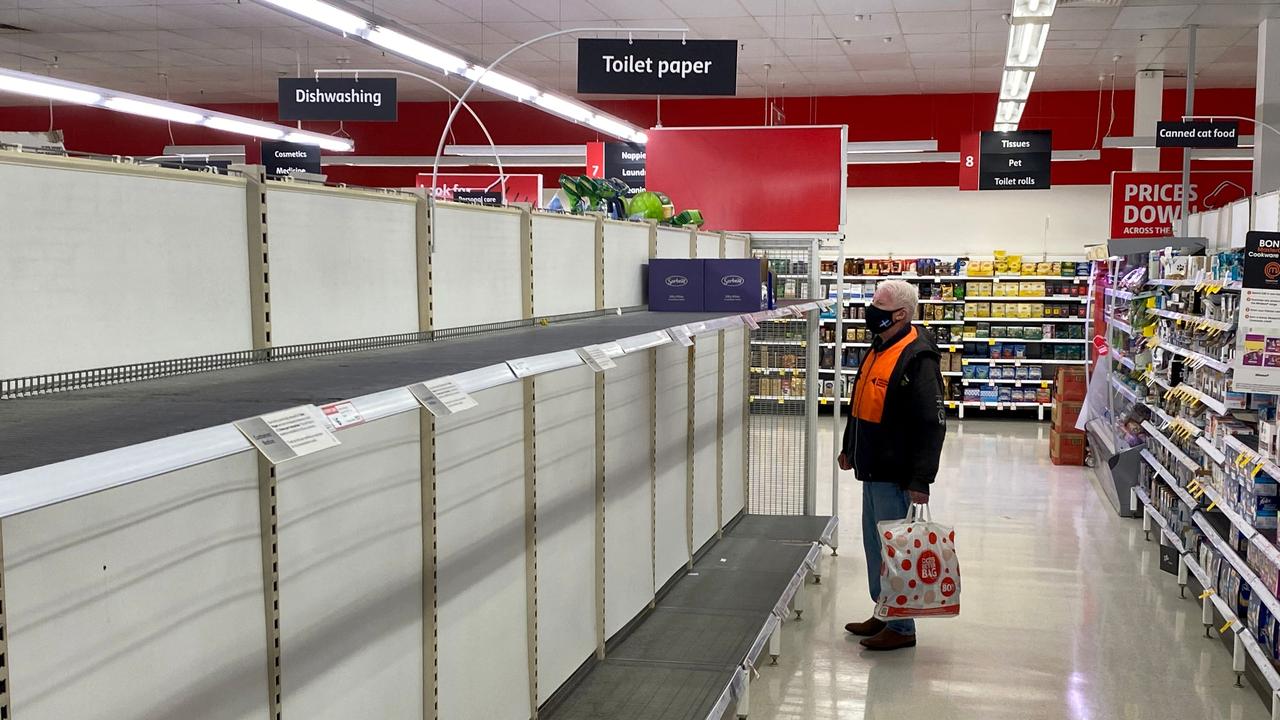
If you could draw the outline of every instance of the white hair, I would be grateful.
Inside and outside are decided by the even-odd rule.
[[[877,287],[875,295],[880,296],[889,302],[891,309],[906,308],[909,320],[916,318],[919,296],[916,286],[904,280],[887,280],[881,282]]]

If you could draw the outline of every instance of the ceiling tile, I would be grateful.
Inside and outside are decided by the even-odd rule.
[[[842,41],[829,37],[821,37],[810,39],[782,40],[777,43],[784,53],[791,56],[845,56],[845,46]]]
[[[1041,66],[1075,66],[1092,64],[1097,53],[1094,49],[1059,49],[1052,52],[1046,51],[1041,60]]]
[[[1198,24],[1216,27],[1230,26],[1255,27],[1266,17],[1280,17],[1280,5],[1274,2],[1253,4],[1249,3],[1234,3],[1227,5],[1202,6],[1187,20],[1187,24]]]
[[[900,32],[895,14],[864,14],[861,21],[856,19],[857,14],[827,14],[826,19],[827,25],[836,36],[843,38],[854,38],[888,36],[899,35]]]
[[[1172,46],[1162,50],[1155,60],[1167,67],[1185,66],[1188,62],[1189,52],[1188,48]],[[1229,49],[1222,47],[1197,47],[1197,65],[1201,68],[1218,60]]]
[[[900,13],[911,12],[927,12],[931,11],[966,10],[971,9],[970,0],[894,0],[895,9]]]
[[[590,0],[591,4],[602,12],[605,16],[614,20],[631,20],[636,19],[652,21],[666,21],[676,19],[677,15],[660,2],[640,3],[630,0]],[[741,13],[735,12],[729,14],[734,15]]]
[[[1050,39],[1060,30],[1110,30],[1120,12],[1120,8],[1080,8],[1058,7],[1055,12],[1050,25]]]
[[[970,49],[971,37],[969,33],[942,33],[938,34],[928,34],[906,35],[905,42],[907,49],[911,52],[965,52]]]
[[[513,0],[517,5],[542,20],[554,22],[559,22],[577,20],[599,20],[608,19],[608,16],[593,6],[586,0]]]
[[[969,12],[953,12],[901,12],[898,16],[898,21],[903,34],[938,33],[952,32],[958,28],[968,27],[971,18]]]
[[[1177,28],[1182,27],[1197,9],[1197,5],[1162,5],[1147,7],[1126,7],[1122,8],[1113,25],[1114,29],[1129,29],[1144,30],[1166,28]]]
[[[1177,32],[1169,29],[1141,30],[1126,29],[1109,31],[1102,39],[1102,48],[1132,49],[1141,48],[1153,48],[1160,49],[1167,45]],[[1049,36],[1052,37],[1052,29]]]
[[[702,38],[717,39],[763,38],[767,35],[764,29],[755,18],[746,16],[723,18],[689,18],[686,23],[690,30]]]
[[[699,17],[727,17],[738,16],[747,14],[738,0],[663,0],[666,6],[678,17],[686,18]],[[650,3],[634,3],[647,9]]]
[[[1215,47],[1229,47],[1238,43],[1250,34],[1251,28],[1224,28],[1202,27],[1197,29],[1196,36],[1196,43],[1198,48]],[[1168,44],[1185,48],[1188,44],[1188,32],[1184,29],[1177,32]],[[1256,27],[1252,30],[1256,36]]]
[[[782,15],[786,16],[819,15],[823,12],[814,0],[739,0],[740,3],[751,16],[767,16]]]
[[[486,31],[495,31],[501,36],[517,42],[526,42],[555,31],[559,29],[547,22],[500,22],[490,21],[483,24]]]
[[[906,53],[886,54],[866,54],[856,53],[849,56],[855,68],[859,70],[882,70],[911,69],[910,56]]]
[[[1256,47],[1237,45],[1237,46],[1227,49],[1217,58],[1218,62],[1237,64],[1252,63],[1256,67],[1258,52]]]
[[[906,69],[908,70],[867,70],[859,71],[859,76],[865,83],[900,82],[916,82],[915,70]]]
[[[893,13],[894,9],[892,0],[815,0],[822,13],[829,15],[848,14]]]
[[[931,53],[925,52],[917,53],[913,52],[909,54],[911,65],[915,68],[951,67],[968,68],[972,57],[967,53]]]
[[[837,56],[825,56],[793,57],[792,60],[796,68],[807,74],[816,71],[835,71],[840,70],[852,72],[854,67],[848,57],[842,54]]]

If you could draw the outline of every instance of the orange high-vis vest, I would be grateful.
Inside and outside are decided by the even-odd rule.
[[[890,347],[877,351],[872,350],[862,364],[855,387],[850,412],[851,416],[864,421],[878,423],[882,421],[887,390],[891,378],[902,354],[916,339],[918,335],[917,329],[912,327],[906,335]]]

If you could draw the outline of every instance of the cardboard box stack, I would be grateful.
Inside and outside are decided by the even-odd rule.
[[[1076,429],[1075,424],[1081,412],[1086,390],[1086,379],[1084,367],[1059,367],[1056,377],[1050,441],[1050,451],[1051,461],[1056,465],[1083,465],[1085,458],[1085,436],[1083,432]]]

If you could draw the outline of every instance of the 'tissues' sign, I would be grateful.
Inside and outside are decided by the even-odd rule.
[[[1111,238],[1167,237],[1174,235],[1174,227],[1181,219],[1181,204],[1184,193],[1180,172],[1133,172],[1121,171],[1112,174],[1111,219]],[[1220,208],[1250,195],[1252,184],[1251,172],[1191,172],[1191,183],[1187,192],[1189,211],[1193,213]]]
[[[588,94],[677,95],[731,96],[736,94],[738,41],[734,40],[640,40],[583,38],[578,41],[578,92]]]
[[[979,190],[1030,190],[1050,188],[1050,169],[1052,148],[1051,130],[1032,130],[1008,132],[983,132],[980,139]]]

